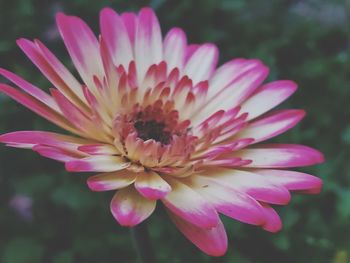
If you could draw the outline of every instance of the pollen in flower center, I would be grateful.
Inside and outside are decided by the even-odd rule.
[[[146,121],[139,120],[134,123],[134,127],[137,131],[138,137],[146,141],[146,140],[153,139],[165,145],[169,144],[171,139],[171,134],[170,132],[166,130],[166,124],[162,122],[158,122],[154,120],[150,120]]]

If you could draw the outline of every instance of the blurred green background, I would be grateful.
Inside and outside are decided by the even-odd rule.
[[[350,262],[350,61],[350,1],[342,0],[324,1],[262,0],[191,0],[173,1],[167,0],[137,1],[79,0],[55,1],[33,0],[0,0],[0,65],[15,72],[46,90],[51,86],[15,45],[15,40],[21,37],[42,39],[70,68],[71,63],[54,25],[54,14],[59,11],[80,16],[98,33],[98,13],[103,6],[111,6],[119,12],[137,10],[143,6],[152,6],[157,12],[164,32],[173,26],[180,26],[186,31],[191,42],[215,42],[221,50],[220,61],[224,62],[234,57],[261,58],[271,69],[270,80],[281,79],[291,79],[299,83],[299,90],[281,108],[305,108],[308,114],[300,125],[274,140],[295,143],[301,143],[318,148],[326,154],[326,164],[302,170],[322,177],[324,181],[323,193],[318,196],[295,195],[289,206],[277,208],[284,222],[283,230],[275,235],[255,227],[243,224],[224,218],[230,241],[227,255],[221,258],[211,258],[201,253],[179,233],[159,206],[156,213],[148,221],[158,262],[208,262],[271,263],[275,262],[342,263]],[[113,192],[93,193],[88,190],[85,183],[87,174],[67,174],[61,164],[45,159],[30,151],[7,148],[0,145],[0,263],[30,263],[51,262],[55,263],[88,262],[138,262],[127,229],[119,226],[109,212],[109,203]],[[0,95],[0,133],[18,130],[56,130],[53,126],[4,96]]]

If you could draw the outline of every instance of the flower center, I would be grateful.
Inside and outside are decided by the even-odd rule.
[[[154,120],[149,120],[145,121],[139,120],[134,123],[134,127],[136,130],[139,138],[143,139],[145,141],[151,139],[153,139],[165,145],[169,144],[171,139],[171,132],[167,131],[165,123],[161,122],[158,122]]]

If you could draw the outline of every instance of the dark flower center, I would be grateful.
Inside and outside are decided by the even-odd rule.
[[[166,125],[162,122],[158,122],[154,120],[143,121],[139,120],[134,123],[134,126],[137,131],[138,137],[144,140],[145,141],[151,139],[153,139],[165,145],[170,143],[171,137],[171,133],[168,131],[166,131]]]

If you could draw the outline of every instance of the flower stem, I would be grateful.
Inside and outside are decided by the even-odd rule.
[[[135,248],[136,248],[139,258],[140,262],[143,263],[156,263],[155,257],[151,243],[147,227],[147,225],[144,221],[143,223],[131,228],[131,235],[133,239]]]

